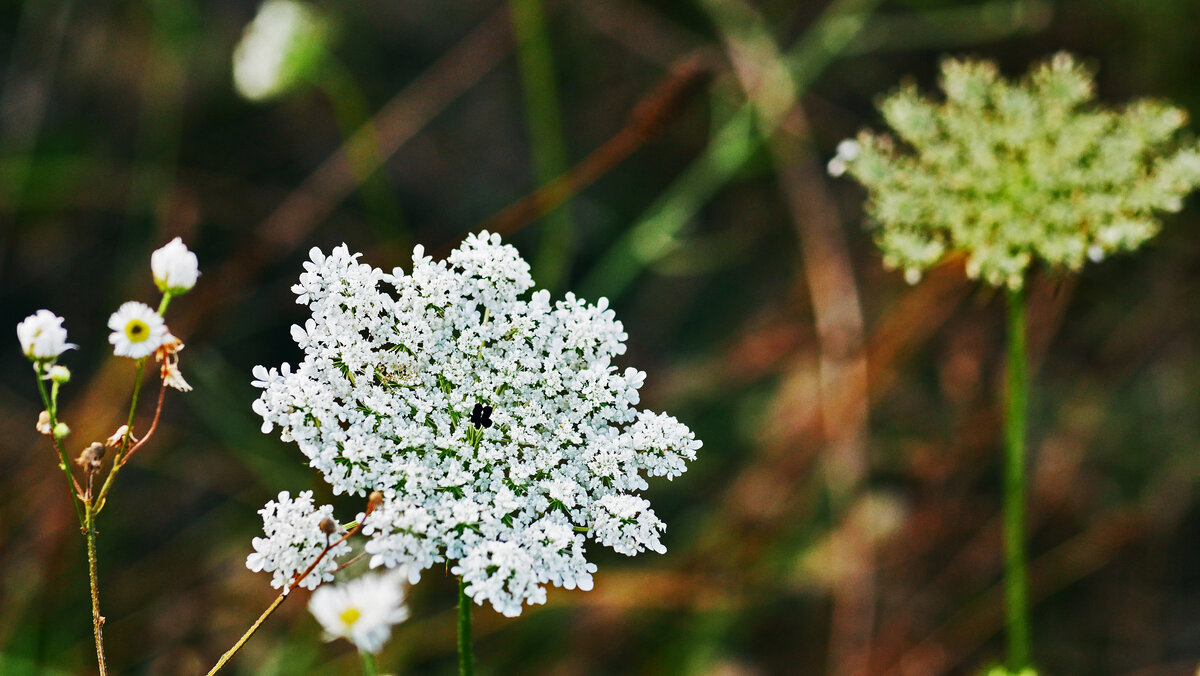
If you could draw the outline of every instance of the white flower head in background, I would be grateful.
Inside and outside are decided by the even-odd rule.
[[[150,355],[161,346],[167,333],[167,328],[160,315],[146,304],[134,301],[128,301],[109,317],[108,326],[112,332],[109,337],[109,341],[114,347],[114,354],[139,360]]]
[[[1022,287],[1029,268],[1037,262],[1079,270],[1086,260],[1099,261],[1115,252],[1135,249],[1160,230],[1159,213],[1179,211],[1183,198],[1200,184],[1200,147],[1179,134],[1187,119],[1186,112],[1155,100],[1139,100],[1116,110],[1096,104],[1094,75],[1067,53],[1061,53],[1036,66],[1020,81],[1005,80],[992,62],[948,59],[941,64],[942,101],[923,97],[910,82],[884,99],[879,107],[896,137],[863,130],[854,141],[843,141],[828,167],[830,175],[850,174],[868,190],[867,213],[877,227],[876,238],[888,267],[902,269],[911,284],[921,279],[921,273],[954,252],[965,255],[967,274],[995,286]]]
[[[526,295],[533,284],[528,266],[515,249],[487,232],[470,236],[445,261],[435,262],[417,246],[410,275],[397,268],[390,274],[363,264],[342,245],[327,256],[315,248],[294,291],[313,316],[291,333],[305,355],[297,369],[254,367],[255,385],[264,390],[253,409],[264,418],[264,433],[278,425],[284,440],[294,441],[337,493],[365,494],[380,489],[386,498],[363,522],[372,566],[406,569],[414,584],[425,569],[445,560],[467,584],[466,594],[508,616],[520,615],[524,603],[544,603],[546,584],[589,590],[596,567],[584,557],[587,539],[632,556],[644,550],[665,551],[659,537],[665,527],[639,493],[648,487],[647,477],[681,475],[702,444],[674,417],[636,409],[645,374],[632,368],[619,372],[611,360],[625,351],[626,334],[603,298],[594,306],[570,294],[554,304],[545,290]]]
[[[259,513],[263,518],[265,538],[253,538],[254,552],[248,556],[246,564],[251,571],[273,573],[272,586],[289,592],[288,586],[296,575],[305,571],[329,545],[337,543],[343,537],[339,527],[333,535],[322,529],[322,522],[333,517],[333,507],[328,505],[318,508],[314,506],[311,491],[300,492],[294,500],[285,490],[277,496],[277,500],[268,502]],[[324,582],[333,580],[333,571],[338,567],[337,558],[349,552],[351,546],[346,542],[339,542],[298,585],[311,590]]]
[[[286,92],[314,71],[323,56],[328,33],[324,22],[315,9],[304,3],[294,0],[267,0],[247,27],[233,54],[233,79],[236,88],[241,95],[254,102],[270,99]]]
[[[78,346],[67,342],[67,331],[62,325],[64,319],[43,308],[16,325],[17,334],[22,350],[26,357],[35,362],[48,362],[56,360],[61,353]]]
[[[180,238],[176,237],[168,243],[152,253],[151,264],[154,280],[159,289],[164,293],[179,294],[190,290],[196,283],[198,276],[198,263],[196,255],[187,248]]]
[[[405,604],[404,576],[394,573],[374,573],[340,584],[322,586],[311,595],[309,609],[325,631],[326,640],[345,639],[353,643],[361,650],[373,654],[380,651],[389,637],[393,626],[407,619],[408,611]]]

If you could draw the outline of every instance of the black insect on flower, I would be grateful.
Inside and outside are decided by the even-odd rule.
[[[479,429],[491,427],[492,421],[490,418],[493,408],[489,405],[484,405],[480,403],[476,403],[471,414],[469,419],[476,429]]]

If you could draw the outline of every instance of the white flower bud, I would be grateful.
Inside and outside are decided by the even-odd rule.
[[[59,384],[63,384],[70,381],[71,373],[67,367],[60,365],[54,365],[49,372],[49,376],[52,382]]]
[[[64,351],[78,346],[66,342],[67,332],[62,325],[63,319],[48,310],[43,309],[28,317],[17,325],[17,333],[23,352],[31,361],[40,362],[54,361]]]
[[[157,286],[164,293],[180,294],[189,290],[195,285],[198,275],[198,263],[196,255],[187,248],[180,238],[176,237],[167,244],[153,252],[151,259],[152,272]]]

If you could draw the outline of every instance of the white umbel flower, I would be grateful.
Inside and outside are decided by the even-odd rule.
[[[318,508],[314,506],[311,491],[300,492],[293,501],[287,491],[279,493],[276,501],[269,501],[259,513],[263,518],[265,538],[253,538],[254,552],[248,556],[246,564],[251,571],[273,573],[272,586],[289,591],[286,587],[296,575],[308,569],[326,547],[341,540],[343,533],[327,534],[321,528],[322,521],[333,518],[333,507],[328,505]],[[337,558],[349,552],[351,547],[346,541],[335,546],[298,585],[308,589],[314,589],[323,582],[331,581],[338,565]]]
[[[114,347],[114,353],[118,356],[140,359],[148,356],[161,346],[167,333],[167,328],[160,316],[146,304],[134,301],[128,301],[109,317],[108,326],[112,331],[108,340]]]
[[[526,295],[533,283],[525,260],[495,234],[470,235],[444,262],[435,262],[416,247],[411,275],[397,269],[390,274],[358,262],[343,244],[327,256],[315,248],[294,291],[313,316],[291,334],[306,356],[295,369],[254,367],[255,386],[264,389],[254,408],[264,419],[264,432],[279,426],[284,440],[294,441],[337,493],[384,492],[384,503],[363,521],[372,566],[404,567],[415,584],[423,570],[444,561],[467,583],[466,594],[508,616],[520,614],[524,604],[545,602],[547,584],[589,590],[596,567],[584,555],[588,539],[631,555],[646,549],[663,552],[659,536],[665,527],[638,493],[648,487],[647,476],[678,477],[701,446],[689,429],[673,417],[636,409],[645,374],[632,368],[618,371],[611,360],[625,351],[626,334],[604,299],[593,306],[570,294],[554,304],[545,290]]]
[[[180,294],[190,290],[196,283],[198,276],[198,261],[196,255],[187,248],[180,238],[176,237],[168,243],[152,253],[151,264],[154,280],[159,289],[164,293]]]
[[[373,654],[380,651],[389,637],[393,626],[407,619],[409,613],[404,603],[405,599],[404,582],[401,575],[395,573],[369,574],[343,584],[322,586],[312,594],[308,608],[325,630],[326,641],[341,638],[351,641],[360,650]]]
[[[43,308],[18,324],[16,330],[24,355],[32,361],[40,362],[53,361],[65,350],[78,346],[67,342],[67,332],[62,325],[64,319]]]

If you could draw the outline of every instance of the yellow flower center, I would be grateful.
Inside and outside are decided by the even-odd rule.
[[[357,608],[351,607],[344,610],[339,616],[339,618],[345,626],[350,627],[354,625],[361,617],[361,613]]]
[[[142,342],[148,338],[150,334],[149,326],[142,320],[135,319],[128,322],[125,328],[125,335],[131,342],[135,343]]]

